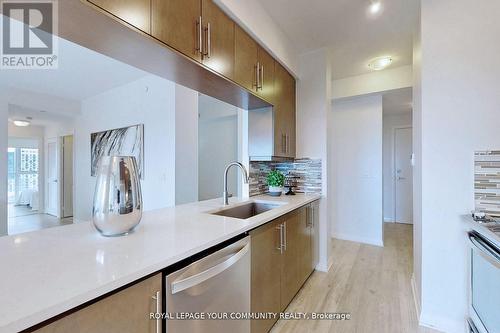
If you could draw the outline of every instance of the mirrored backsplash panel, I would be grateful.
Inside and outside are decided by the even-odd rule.
[[[59,68],[52,70],[12,70],[1,72],[0,81],[0,150],[5,151],[0,156],[0,236],[18,234],[53,227],[63,226],[91,219],[96,181],[96,168],[102,156],[135,156],[139,168],[144,212],[180,204],[222,196],[224,167],[231,161],[243,159],[243,121],[246,111],[157,76],[65,40],[59,39]],[[234,195],[242,193],[239,175],[234,171],[229,174],[229,189]]]
[[[500,217],[500,150],[493,150],[489,151],[475,151],[474,172],[474,183],[475,209],[482,211],[493,217]]]
[[[271,170],[276,169],[280,171],[286,176],[291,175],[295,177],[295,183],[294,192],[301,193],[322,193],[322,163],[321,159],[297,159],[293,161],[284,161],[278,162],[274,161],[250,162],[250,187],[249,192],[250,196],[268,193],[268,187],[266,183],[266,179],[267,175]]]

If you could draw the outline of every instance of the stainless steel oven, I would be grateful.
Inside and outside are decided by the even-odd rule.
[[[468,233],[470,244],[470,281],[469,324],[470,332],[477,333],[500,333],[500,250],[499,246],[474,230]]]

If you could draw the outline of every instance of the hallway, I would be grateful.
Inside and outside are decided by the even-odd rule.
[[[431,333],[438,332],[431,329],[419,327],[415,307],[411,286],[411,278],[413,262],[412,253],[412,225],[393,223],[384,223],[384,247],[379,247],[341,240],[333,239],[332,246],[333,264],[328,273],[314,272],[287,309],[287,312],[329,312],[350,313],[351,319],[346,321],[312,320],[280,320],[270,332],[275,333],[293,332],[344,333]]]

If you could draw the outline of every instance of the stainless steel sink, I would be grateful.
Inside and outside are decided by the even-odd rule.
[[[487,226],[488,229],[495,233],[500,233],[500,224],[496,224],[496,225]]]
[[[279,207],[283,205],[283,203],[258,202],[253,201],[243,204],[213,212],[210,214],[216,215],[235,218],[240,219],[247,219],[260,214]]]

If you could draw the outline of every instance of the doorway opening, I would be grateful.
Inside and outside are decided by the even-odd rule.
[[[384,95],[383,100],[383,200],[384,223],[399,223],[412,224],[413,216],[413,183],[412,162],[413,158],[412,149],[412,94],[411,87],[390,92]]]
[[[7,227],[9,235],[32,231],[72,223],[73,191],[73,167],[72,130],[70,125],[65,123],[68,134],[59,133],[65,119],[54,114],[49,111],[41,111],[14,104],[8,104],[8,147],[7,151],[8,175],[8,214]]]

